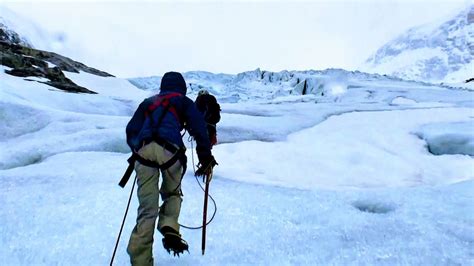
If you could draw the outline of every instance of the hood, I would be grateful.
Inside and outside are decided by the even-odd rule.
[[[176,72],[166,72],[161,81],[160,92],[177,92],[186,95],[187,90],[186,83],[183,77],[180,73]]]

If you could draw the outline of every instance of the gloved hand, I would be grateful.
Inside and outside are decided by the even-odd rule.
[[[203,158],[203,160],[201,160],[195,173],[195,176],[200,176],[204,177],[210,173],[215,165],[219,165],[211,154],[209,157]]]

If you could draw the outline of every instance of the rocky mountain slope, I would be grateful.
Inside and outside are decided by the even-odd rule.
[[[449,19],[443,21],[412,28],[380,48],[368,59],[363,69],[372,72],[394,75],[406,79],[420,80],[431,82],[459,82],[464,81],[474,76],[474,5],[472,5],[461,12]]]
[[[2,41],[18,45],[20,45],[31,48],[32,46],[28,40],[24,38],[22,38],[19,34],[12,30],[8,27],[6,22],[5,21],[1,16],[0,18],[0,41]]]
[[[103,77],[112,77],[111,74],[92,68],[71,59],[58,54],[33,48],[33,45],[25,38],[6,25],[0,17],[0,64],[9,68],[5,73],[15,76],[24,78],[33,82],[40,82],[68,92],[95,93],[95,92],[78,85],[68,78],[66,76],[63,71],[71,72],[75,73],[84,72]]]

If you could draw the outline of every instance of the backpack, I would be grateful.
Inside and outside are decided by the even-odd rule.
[[[219,122],[221,117],[220,114],[220,110],[221,112],[220,106],[217,102],[216,98],[212,95],[208,94],[203,94],[205,95],[199,95],[196,99],[196,105],[198,109],[201,113],[203,113],[205,121],[209,124],[214,125],[215,125]]]

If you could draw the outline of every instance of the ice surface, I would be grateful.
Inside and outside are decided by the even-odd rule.
[[[212,149],[218,162],[210,191],[217,203],[218,214],[208,227],[206,256],[200,256],[201,231],[182,230],[183,236],[190,244],[190,253],[175,259],[162,249],[157,231],[154,250],[156,265],[247,265],[251,264],[270,265],[471,265],[474,260],[474,203],[473,158],[467,155],[453,154],[433,155],[429,151],[437,136],[456,136],[451,140],[472,139],[473,92],[337,70],[297,73],[286,71],[275,73],[258,70],[233,76],[199,72],[188,74],[193,84],[189,96],[194,97],[199,86],[214,90],[219,99],[230,100],[222,104],[222,120],[218,125],[219,144]],[[9,76],[0,71],[0,213],[0,265],[102,265],[109,264],[132,182],[123,190],[117,184],[125,169],[129,151],[125,142],[125,126],[141,100],[152,92],[139,90],[121,79],[98,78],[84,73],[67,75],[80,85],[93,86],[99,95],[72,94],[53,89],[46,85]],[[203,194],[192,175],[191,149],[188,149],[189,169],[183,180],[184,200],[180,220],[184,225],[197,226],[201,223]],[[297,75],[308,78],[321,78],[329,93],[301,95],[291,93]],[[129,265],[126,244],[136,218],[137,198],[133,199],[114,265]],[[470,149],[471,141],[456,149]]]
[[[85,87],[102,95],[109,96],[115,98],[124,99],[128,100],[133,99],[139,101],[151,94],[137,88],[131,84],[127,80],[111,77],[102,77],[82,72],[80,73],[65,72],[66,76],[72,80],[77,84],[81,86]]]
[[[290,135],[287,141],[272,143],[253,141],[244,142],[237,146],[227,144],[216,147],[215,151],[216,157],[226,161],[232,160],[239,163],[222,165],[216,171],[227,178],[248,182],[293,187],[303,189],[315,188],[354,187],[362,188],[371,187],[393,187],[431,184],[450,183],[474,178],[473,158],[460,156],[456,157],[435,157],[430,155],[425,147],[425,143],[410,132],[419,126],[428,123],[458,120],[469,120],[472,113],[472,108],[438,109],[370,112],[356,112],[335,116],[311,128]],[[273,167],[276,158],[278,162],[278,167]],[[463,149],[470,149],[469,145]],[[249,173],[242,175],[242,171]],[[270,157],[268,151],[272,151]]]
[[[426,140],[430,152],[436,155],[451,154],[461,154],[474,156],[474,123],[472,113],[471,111],[470,121],[464,122],[438,123],[424,125],[420,129],[419,133],[420,137]]]
[[[70,151],[102,151],[129,152],[128,148],[124,140],[124,128],[129,119],[125,116],[131,115],[141,99],[137,98],[146,95],[143,91],[137,89],[126,81],[118,79],[106,79],[83,73],[80,80],[84,80],[88,82],[96,82],[96,88],[107,87],[109,91],[102,89],[105,95],[72,94],[56,90],[44,84],[20,79],[7,75],[0,67],[0,86],[0,113],[2,120],[0,127],[0,169],[5,169],[37,163],[54,154]],[[127,92],[131,95],[128,100],[121,98]]]
[[[411,105],[416,104],[416,100],[415,102],[414,100],[403,97],[398,97],[394,99],[393,99],[391,103],[394,105]]]
[[[156,236],[156,244],[154,250],[156,265],[262,264],[269,265],[301,264],[305,265],[326,264],[346,265],[355,263],[375,265],[408,264],[468,264],[472,262],[473,235],[472,228],[474,208],[472,204],[474,187],[473,180],[446,186],[426,186],[413,188],[348,190],[333,191],[327,190],[302,190],[250,184],[230,181],[217,173],[211,187],[211,193],[218,203],[218,214],[207,230],[207,247],[205,256],[200,255],[201,231],[182,231],[190,246],[190,253],[178,259],[170,257],[160,245],[160,236]],[[58,264],[75,265],[108,264],[118,231],[130,188],[130,183],[124,191],[116,185],[117,179],[122,173],[126,156],[114,153],[84,153],[74,152],[54,156],[39,164],[2,172],[0,228],[2,247],[0,255],[5,265],[45,265]],[[202,212],[202,193],[189,172],[183,180],[184,194],[181,223],[193,226],[199,225]],[[134,225],[136,204],[133,200],[116,259],[116,265],[128,265],[128,257],[125,250],[129,234]],[[388,207],[388,211],[382,213],[362,211],[357,209],[361,205],[374,209]]]

